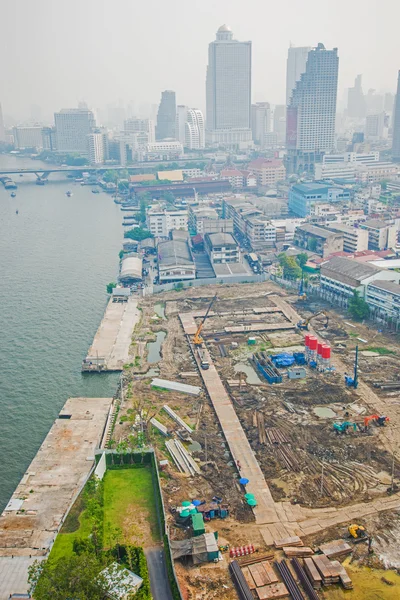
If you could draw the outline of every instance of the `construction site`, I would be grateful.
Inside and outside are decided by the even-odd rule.
[[[400,569],[400,555],[398,547],[400,496],[399,490],[400,468],[397,453],[400,437],[400,356],[397,336],[352,321],[332,308],[287,294],[274,283],[215,286],[171,292],[140,300],[141,317],[134,330],[129,361],[124,367],[122,400],[113,434],[114,445],[151,443],[156,449],[171,540],[180,546],[175,563],[183,598],[256,598],[301,597],[340,598],[339,587],[353,598],[359,598],[351,569],[347,573],[342,560],[379,569]],[[199,563],[182,547],[199,512],[204,518],[204,534],[218,532],[219,558]],[[400,586],[400,579],[383,585],[382,598],[392,598],[392,586]],[[323,553],[324,543],[344,551]],[[309,581],[315,595],[306,591]],[[302,595],[298,595],[291,578]]]

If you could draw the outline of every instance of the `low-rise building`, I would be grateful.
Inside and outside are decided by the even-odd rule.
[[[399,281],[400,274],[392,271],[380,269],[369,264],[341,257],[334,257],[321,265],[320,274],[320,289],[323,296],[330,301],[334,301],[342,306],[347,306],[349,299],[353,296],[354,291],[358,291],[363,298],[366,294],[366,289],[368,285],[377,280],[382,281]]]
[[[399,166],[393,163],[389,162],[373,162],[375,163],[363,164],[357,165],[357,178],[360,182],[368,184],[381,181],[389,178],[396,177],[399,172]]]
[[[345,181],[354,180],[356,176],[356,167],[354,163],[347,162],[333,163],[320,163],[315,163],[315,180],[330,180]]]
[[[324,258],[334,253],[343,251],[343,243],[344,241],[342,233],[338,233],[309,224],[304,224],[297,228],[294,235],[294,243],[301,248],[307,249],[320,255]]]
[[[183,145],[179,142],[175,140],[171,139],[166,139],[164,140],[155,142],[147,144],[146,148],[146,152],[147,157],[153,156],[154,158],[161,157],[166,159],[175,158],[183,158],[184,153]]]
[[[330,230],[343,235],[343,250],[350,253],[368,250],[368,232],[360,227],[353,227],[339,223],[331,223],[325,227]]]
[[[395,224],[389,224],[384,221],[381,221],[377,219],[371,219],[359,224],[359,227],[367,231],[368,233],[368,249],[373,250],[386,250],[395,247],[397,242],[397,229]]]
[[[286,170],[282,160],[274,159],[259,158],[248,164],[248,169],[256,176],[258,185],[261,186],[276,186],[277,182],[286,179]]]
[[[321,183],[302,183],[295,184],[290,188],[288,205],[290,210],[296,215],[303,217],[310,215],[314,205],[320,203],[332,203],[345,202],[351,200],[351,195],[350,190],[341,187],[337,187]]]
[[[156,237],[168,237],[171,231],[175,229],[181,229],[187,231],[188,229],[188,211],[184,209],[177,210],[172,208],[170,209],[166,208],[154,207],[148,211],[147,216],[148,230]]]
[[[196,276],[196,269],[192,254],[188,244],[186,240],[170,240],[158,243],[158,265],[159,283],[193,280]]]
[[[370,308],[371,316],[383,321],[387,323],[390,322],[398,328],[400,324],[400,286],[398,282],[392,281],[386,281],[378,279],[367,285],[365,298]]]
[[[188,213],[188,226],[191,232],[202,235],[206,233],[219,233],[217,232],[233,233],[233,219],[227,219],[221,218],[215,208],[207,206],[189,206]]]
[[[344,162],[349,163],[364,164],[368,164],[379,161],[380,155],[379,151],[372,151],[370,152],[361,153],[353,152],[346,152],[339,154],[325,154],[323,157],[323,164],[343,163]]]
[[[128,284],[132,282],[139,281],[142,279],[142,259],[139,255],[131,253],[122,259],[120,273],[119,278],[119,282]]]
[[[230,233],[214,233],[212,234],[206,234],[204,238],[205,249],[210,258],[211,264],[220,264],[236,262],[240,262],[240,249],[238,244],[234,238]]]

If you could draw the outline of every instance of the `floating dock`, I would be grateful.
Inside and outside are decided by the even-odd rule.
[[[133,330],[135,326],[140,320],[140,313],[137,300],[131,297],[127,302],[115,302],[112,297],[107,306],[104,316],[86,357],[82,364],[82,372],[90,372],[122,371],[124,364],[128,363],[129,351]]]
[[[95,450],[101,447],[106,436],[106,431],[113,402],[113,398],[72,398],[67,401],[12,496],[0,517],[0,600],[8,600],[11,593],[27,593],[28,567],[36,560],[46,557],[69,509],[82,489],[94,464]]]

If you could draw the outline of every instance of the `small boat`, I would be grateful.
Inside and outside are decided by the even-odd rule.
[[[17,216],[19,213],[18,208],[16,211]]]
[[[11,195],[12,198],[16,197],[16,193],[14,192],[12,192]]]
[[[23,174],[19,174],[20,177],[23,177]]]
[[[92,193],[94,194],[98,194],[101,192],[97,189],[92,189]]]
[[[71,197],[72,196],[72,192],[71,191],[67,191],[66,193],[67,197]]]

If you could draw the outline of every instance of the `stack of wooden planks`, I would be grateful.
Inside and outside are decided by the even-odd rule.
[[[320,549],[323,554],[329,558],[338,558],[346,556],[352,553],[352,547],[348,543],[341,539],[320,545]]]
[[[344,566],[338,561],[331,561],[331,565],[334,566],[339,574],[339,578],[342,585],[343,585],[344,589],[353,589],[353,585],[351,580]]]
[[[296,558],[300,558],[309,557],[313,556],[314,552],[312,548],[310,547],[304,547],[284,546],[283,551],[287,557]]]
[[[241,565],[242,572],[250,589],[253,590],[277,583],[279,580],[270,562],[263,560],[263,561],[250,564],[243,566]],[[269,598],[269,595],[264,597]],[[270,596],[273,598],[276,596]]]
[[[304,559],[304,568],[309,579],[314,589],[320,589],[322,585],[322,578],[312,558],[310,557]]]
[[[285,538],[281,539],[275,540],[274,541],[275,548],[279,549],[281,548],[290,546],[291,547],[300,546],[304,546],[303,542],[299,536],[294,536]]]
[[[259,600],[266,600],[282,598],[289,596],[289,591],[284,583],[276,583],[271,585],[260,587],[262,588],[257,588],[256,592]]]

